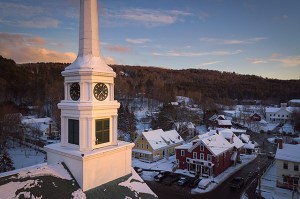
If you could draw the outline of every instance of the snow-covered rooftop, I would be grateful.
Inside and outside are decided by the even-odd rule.
[[[223,125],[227,126],[231,126],[232,125],[231,120],[217,120],[218,124],[218,125],[222,125],[223,127]]]
[[[218,134],[213,135],[213,136],[202,139],[202,141],[207,147],[214,155],[218,155],[224,152],[233,147],[233,145],[228,142],[224,137]]]
[[[289,161],[293,162],[297,162],[300,163],[300,152],[299,154],[300,148],[300,144],[295,145],[289,144],[285,144],[284,142],[282,149],[277,149],[275,158],[281,160]]]
[[[0,179],[3,183],[1,183],[0,188],[0,198],[85,198],[85,195],[76,182],[72,177],[66,167],[60,163],[51,165],[47,165],[43,164],[16,170],[1,174]]]
[[[183,140],[176,130],[164,131],[162,129],[159,129],[150,131],[146,132],[143,132],[142,134],[148,142],[152,148],[153,150],[157,150],[157,149],[166,147],[169,145],[177,144],[183,142]]]

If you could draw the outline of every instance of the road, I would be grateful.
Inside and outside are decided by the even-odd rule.
[[[272,160],[267,158],[266,155],[258,155],[258,157],[253,161],[238,171],[218,186],[212,191],[207,193],[199,194],[191,194],[190,192],[191,190],[187,186],[183,187],[178,186],[174,184],[170,186],[160,183],[152,181],[148,181],[146,182],[153,191],[157,194],[160,199],[170,199],[168,198],[177,199],[192,199],[196,198],[207,199],[229,199],[239,199],[245,190],[250,199],[256,198],[255,193],[257,182],[258,177],[256,176],[263,170],[265,170]],[[274,152],[275,148],[272,144],[268,143],[266,139],[269,137],[272,137],[272,135],[264,134],[259,134],[251,133],[251,139],[255,140],[261,147],[263,152],[267,152],[272,151]],[[243,177],[246,180],[250,172],[257,174],[249,178],[242,189],[234,190],[230,188],[229,183],[234,177],[239,176]]]

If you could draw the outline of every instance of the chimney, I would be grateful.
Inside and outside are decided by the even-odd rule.
[[[287,107],[287,103],[281,103],[281,108],[286,108]]]
[[[277,141],[278,145],[278,149],[282,149],[283,147],[283,139],[282,138],[278,138]]]

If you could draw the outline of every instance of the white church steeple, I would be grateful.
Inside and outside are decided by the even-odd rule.
[[[80,0],[80,17],[79,50],[77,59],[61,73],[64,78],[64,99],[58,104],[58,108],[61,109],[61,143],[44,146],[47,153],[47,160],[48,164],[60,162],[64,162],[83,190],[84,191],[91,189],[131,173],[131,155],[134,144],[117,140],[117,110],[120,104],[114,99],[114,79],[116,76],[115,72],[107,65],[101,56],[99,46],[98,17],[97,0]]]

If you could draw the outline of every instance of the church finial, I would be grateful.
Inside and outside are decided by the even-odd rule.
[[[78,71],[89,71],[105,73],[115,76],[115,74],[112,69],[112,68],[108,66],[105,62],[104,58],[100,55],[99,40],[98,17],[98,11],[97,0],[80,0],[80,16],[79,39],[79,48],[78,55],[75,61],[62,72],[63,75],[66,75],[71,72],[72,73]]]

